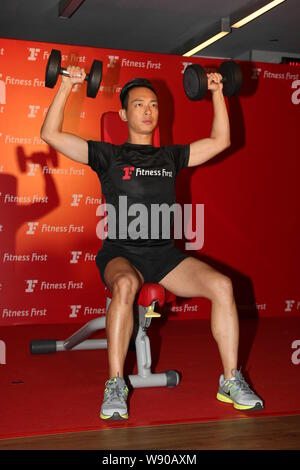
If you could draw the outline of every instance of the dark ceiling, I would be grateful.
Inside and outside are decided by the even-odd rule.
[[[268,1],[246,0],[130,0],[86,0],[69,20],[58,17],[59,0],[0,0],[0,38],[10,38],[117,49],[172,54],[182,54],[187,43],[196,45],[200,39],[209,37],[214,28],[218,29],[222,17],[241,18],[246,10],[254,10],[257,5],[268,3]],[[252,50],[269,51],[283,51],[292,54],[300,54],[300,36],[299,32],[300,16],[300,0],[287,0],[282,4],[240,29],[235,31],[198,54],[202,56],[237,58]]]

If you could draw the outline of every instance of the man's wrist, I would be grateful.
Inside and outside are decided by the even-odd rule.
[[[222,89],[219,89],[215,90],[211,90],[212,96],[216,96],[220,95],[223,96],[223,91]]]
[[[69,94],[71,92],[73,85],[72,83],[68,83],[68,82],[62,80],[60,85],[59,90],[67,94]]]

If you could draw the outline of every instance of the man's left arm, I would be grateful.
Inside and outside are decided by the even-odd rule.
[[[222,76],[217,73],[207,74],[208,82],[208,88],[212,93],[212,99],[214,114],[211,134],[209,138],[204,138],[196,141],[190,144],[190,154],[188,166],[194,166],[199,165],[205,162],[221,152],[230,146],[230,130],[229,119],[223,92]]]

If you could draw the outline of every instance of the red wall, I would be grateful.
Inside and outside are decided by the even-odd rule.
[[[86,98],[86,84],[71,95],[65,115],[64,129],[88,139],[100,139],[100,119],[103,112],[119,109],[119,90],[125,82],[136,76],[149,78],[157,88],[160,102],[160,126],[161,144],[186,143],[209,136],[213,117],[210,97],[198,103],[187,100],[182,85],[182,75],[186,63],[200,63],[209,67],[219,66],[220,60],[193,58],[189,59],[178,56],[0,39],[0,324],[76,322],[86,321],[104,313],[105,291],[93,258],[102,244],[96,234],[98,200],[100,196],[100,187],[96,174],[87,166],[78,164],[55,152],[40,140],[39,133],[44,117],[55,91],[44,87],[44,71],[52,48],[62,49],[64,67],[71,62],[89,69],[94,58],[103,60],[103,79],[96,99]],[[232,278],[240,315],[263,316],[298,315],[300,311],[299,270],[299,201],[298,178],[300,166],[297,148],[299,131],[300,71],[285,65],[240,62],[245,80],[241,95],[227,100],[231,123],[231,147],[204,165],[183,170],[177,179],[177,200],[188,205],[204,204],[204,246],[197,252],[189,252]],[[210,304],[207,299],[180,299],[166,310],[171,318],[202,318],[210,315]],[[77,263],[70,263],[73,251],[82,252]],[[20,164],[26,157],[27,169],[22,171]],[[177,241],[178,246],[184,250],[184,241]]]

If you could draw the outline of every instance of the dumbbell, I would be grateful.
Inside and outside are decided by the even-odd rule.
[[[203,99],[206,94],[208,86],[207,73],[205,69],[199,64],[192,64],[187,66],[184,72],[183,80],[183,84],[186,95],[190,100],[197,101]],[[223,91],[223,95],[230,97],[238,94],[242,85],[242,73],[238,64],[233,61],[227,61],[222,63],[217,72],[222,75]]]
[[[59,50],[53,49],[48,60],[46,69],[45,80],[45,86],[50,88],[54,87],[57,81],[60,74],[62,75],[69,76],[68,72],[65,68],[61,68],[61,53]],[[94,60],[90,72],[86,75],[85,79],[88,83],[87,88],[87,97],[95,98],[98,92],[100,85],[102,77],[102,61]]]
[[[23,147],[19,146],[17,148],[17,159],[20,171],[25,174],[30,168],[28,167],[30,163],[37,164],[44,166],[48,166],[50,161],[53,167],[58,167],[58,159],[56,151],[54,151],[51,147],[48,154],[46,154],[43,152],[38,152],[34,153],[29,156],[25,154]]]

